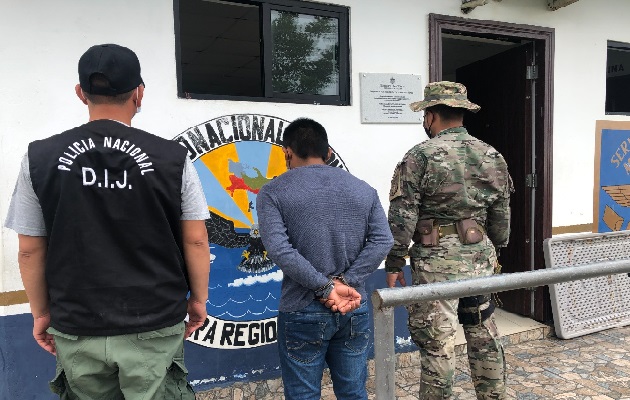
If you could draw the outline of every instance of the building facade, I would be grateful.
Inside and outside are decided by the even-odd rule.
[[[297,117],[310,117],[325,125],[334,154],[331,165],[346,169],[376,188],[386,209],[393,168],[411,146],[427,138],[421,126],[422,114],[412,114],[403,105],[421,99],[424,84],[443,79],[465,82],[471,99],[483,106],[479,118],[465,121],[471,132],[494,145],[505,155],[516,183],[512,244],[501,262],[508,273],[543,268],[542,240],[557,234],[591,231],[594,221],[594,191],[596,167],[596,120],[629,121],[630,101],[624,97],[630,85],[630,27],[626,22],[630,7],[626,0],[577,1],[517,0],[488,1],[332,0],[326,3],[286,0],[157,0],[90,2],[75,0],[52,2],[0,0],[0,220],[3,224],[21,161],[29,143],[87,122],[87,111],[75,94],[78,58],[91,44],[116,43],[134,49],[140,60],[146,87],[142,110],[132,121],[135,126],[186,146],[201,178],[212,215],[208,222],[213,258],[209,292],[208,323],[187,342],[186,351],[191,383],[199,390],[240,381],[279,376],[275,342],[275,317],[282,273],[267,259],[256,235],[255,195],[262,184],[285,171],[279,144],[284,126]],[[46,382],[54,374],[54,359],[36,346],[31,335],[32,322],[18,271],[16,234],[3,227],[0,242],[0,360],[5,375],[0,376],[0,398],[50,398]],[[517,291],[505,305],[511,311],[543,321],[552,319],[548,291],[542,288],[533,292]],[[403,309],[396,330],[400,351],[410,350]],[[369,290],[385,286],[382,269],[368,283]],[[626,163],[627,145],[617,155],[619,167]]]

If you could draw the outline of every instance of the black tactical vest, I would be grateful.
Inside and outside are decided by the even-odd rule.
[[[179,144],[111,120],[97,120],[29,145],[28,156],[33,187],[41,205],[48,237],[46,276],[50,299],[51,325],[61,332],[74,335],[105,336],[148,331],[174,325],[183,320],[186,315],[188,280],[183,257],[180,219],[182,176],[187,151]]]

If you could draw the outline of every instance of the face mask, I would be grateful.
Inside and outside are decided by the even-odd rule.
[[[137,114],[141,112],[141,107],[137,107],[139,106],[135,107],[137,108],[136,113]],[[136,96],[138,100],[139,91],[139,88],[137,88],[136,91]],[[137,101],[136,99],[136,103],[137,105]]]
[[[286,166],[287,170],[291,170],[291,166],[290,165],[292,156],[289,155],[285,153],[285,158]]]
[[[423,128],[428,137],[431,137],[430,129],[432,125],[433,121],[432,121],[430,125],[427,128],[424,123],[423,121]],[[426,120],[426,111],[425,113],[425,122]]]

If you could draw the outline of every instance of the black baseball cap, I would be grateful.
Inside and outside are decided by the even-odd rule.
[[[113,96],[129,92],[144,83],[140,74],[141,70],[139,61],[135,53],[128,48],[114,44],[103,44],[90,47],[81,57],[78,63],[78,69],[80,86],[85,92],[95,95]],[[109,83],[109,87],[92,86],[90,82],[90,78],[97,73],[102,75]]]

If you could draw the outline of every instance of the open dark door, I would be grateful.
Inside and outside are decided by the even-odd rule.
[[[467,87],[469,99],[473,102],[480,105],[481,109],[477,114],[467,113],[464,123],[471,134],[496,148],[506,159],[510,173],[514,181],[515,191],[511,198],[511,233],[508,247],[502,250],[499,260],[503,273],[508,273],[528,271],[533,268],[533,213],[532,200],[535,183],[531,182],[534,177],[532,151],[534,136],[533,132],[532,113],[534,98],[532,91],[532,69],[527,67],[533,64],[534,44],[531,42],[457,69],[456,80]],[[499,293],[504,310],[528,316],[533,314],[533,292],[526,288],[512,291]]]

